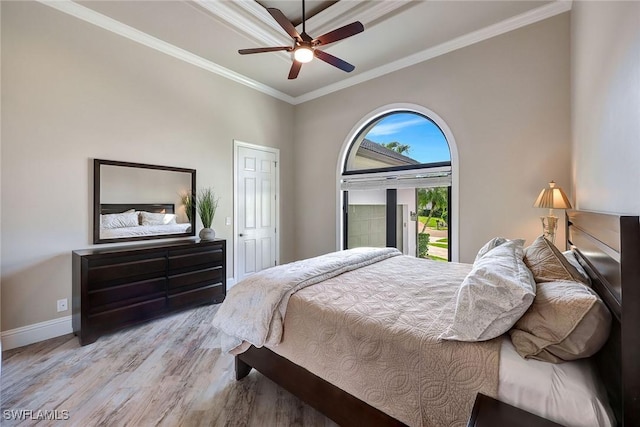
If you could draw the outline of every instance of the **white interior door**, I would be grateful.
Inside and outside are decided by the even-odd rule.
[[[278,249],[277,239],[278,213],[278,174],[277,170],[278,150],[265,147],[256,146],[235,141],[236,161],[236,190],[235,194],[236,206],[235,214],[236,234],[236,281],[240,281],[245,277],[263,269],[276,265]]]

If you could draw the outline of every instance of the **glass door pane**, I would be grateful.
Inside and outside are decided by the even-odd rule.
[[[348,190],[347,219],[346,248],[353,248],[366,246],[373,247],[386,247],[386,189],[376,190]]]
[[[425,258],[445,261],[449,261],[449,225],[450,187],[433,187],[429,188],[420,188],[416,189],[416,234],[417,246],[416,257]]]

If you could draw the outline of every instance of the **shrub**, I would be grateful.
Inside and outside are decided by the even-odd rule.
[[[418,257],[421,258],[426,258],[428,254],[428,248],[430,236],[430,234],[426,233],[419,233],[418,236]]]

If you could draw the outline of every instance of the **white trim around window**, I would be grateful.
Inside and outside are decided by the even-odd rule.
[[[459,164],[458,151],[454,136],[447,124],[441,117],[431,110],[420,105],[407,103],[395,103],[380,107],[364,116],[350,131],[343,142],[336,168],[336,249],[343,250],[343,218],[342,211],[343,199],[342,188],[343,168],[351,145],[364,128],[379,117],[395,112],[413,112],[424,115],[435,123],[442,131],[449,145],[451,160],[451,207],[452,211],[451,232],[451,261],[455,262],[459,261]]]

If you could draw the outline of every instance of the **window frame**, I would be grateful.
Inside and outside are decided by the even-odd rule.
[[[383,176],[392,172],[411,170],[426,170],[437,167],[451,167],[451,182],[449,190],[450,198],[450,209],[451,221],[449,225],[449,260],[456,263],[459,259],[459,166],[457,145],[453,134],[444,120],[437,114],[431,110],[421,105],[406,103],[396,103],[380,107],[361,118],[353,127],[344,140],[337,163],[336,176],[336,250],[343,250],[345,242],[343,238],[345,225],[344,220],[344,196],[341,182],[343,177],[365,174],[379,173]],[[421,164],[386,168],[376,171],[372,169],[365,169],[361,171],[346,171],[347,161],[354,143],[360,136],[365,135],[373,127],[372,125],[388,115],[401,112],[417,114],[432,122],[440,129],[448,143],[451,161],[445,165],[435,164]]]

